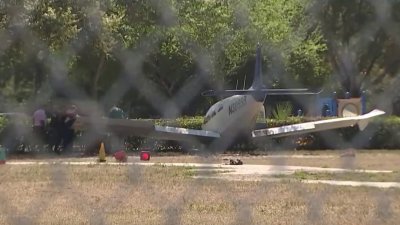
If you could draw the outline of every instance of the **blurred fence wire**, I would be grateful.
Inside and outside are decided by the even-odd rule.
[[[42,104],[48,104],[55,108],[67,103],[76,105],[80,113],[95,121],[103,117],[111,106],[120,104],[131,117],[146,117],[176,118],[188,114],[203,114],[213,100],[199,96],[205,89],[244,86],[252,79],[255,47],[258,42],[263,46],[265,83],[273,87],[322,87],[330,90],[340,87],[344,92],[349,91],[356,97],[363,90],[369,90],[369,106],[392,111],[393,100],[397,97],[398,54],[400,50],[397,1],[296,1],[237,1],[207,0],[131,1],[117,0],[95,1],[79,1],[25,0],[25,1],[0,1],[0,74],[1,98],[0,109],[4,112],[17,112],[28,115],[29,122],[34,108]],[[59,201],[74,205],[84,218],[82,223],[93,224],[112,224],[104,215],[123,205],[126,199],[132,198],[130,190],[134,189],[151,198],[148,203],[161,212],[163,224],[181,224],[185,219],[186,204],[200,193],[208,181],[201,179],[190,179],[190,185],[181,187],[172,197],[150,185],[144,186],[139,184],[148,182],[145,169],[137,165],[126,165],[128,183],[115,187],[95,209],[89,209],[84,206],[92,194],[90,189],[69,186],[71,168],[57,163],[48,167],[49,181],[42,189],[46,197],[34,196],[32,201],[22,206],[0,193],[0,221],[11,224],[42,224],[41,214]],[[234,202],[233,224],[255,224],[252,208],[258,202],[264,201],[258,197],[273,188],[271,182],[260,182],[254,187],[249,187],[239,202]],[[293,185],[297,194],[306,196],[307,218],[305,223],[325,224],[323,206],[331,194],[330,188],[313,195],[307,192],[303,185]],[[367,137],[378,130],[371,128],[368,134],[359,133],[348,141],[335,130],[325,133],[322,138],[330,146],[336,146],[339,142],[344,146],[363,146],[369,141]],[[106,133],[105,127],[96,126],[83,133],[78,142],[94,144],[96,150],[99,135]],[[391,208],[392,200],[384,196],[376,198],[381,217],[389,221],[393,215]],[[28,137],[31,129],[23,123],[16,125],[15,130],[8,138]],[[219,149],[215,153],[221,153],[230,146],[230,141],[222,143],[218,141],[212,142],[209,149]],[[54,156],[53,151],[43,151],[42,146],[22,146],[32,152],[41,151],[40,156]],[[220,182],[220,188],[226,199],[232,198],[229,192],[237,187]],[[56,190],[66,190],[71,192],[70,199],[61,199]],[[342,164],[344,168],[355,168],[354,163],[343,157]],[[279,149],[285,148],[284,143],[277,142],[268,147]],[[285,166],[286,161],[276,157],[275,164]],[[212,157],[204,157],[201,163],[214,162]],[[141,142],[140,148],[148,147],[149,140]],[[0,168],[0,177],[7,173],[6,169]],[[372,218],[371,225],[383,220]]]

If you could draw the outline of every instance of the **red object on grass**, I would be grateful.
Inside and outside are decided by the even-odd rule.
[[[127,160],[127,156],[125,152],[126,151],[121,150],[119,151],[118,151],[114,153],[114,157],[117,161],[122,162],[126,162]]]
[[[150,152],[148,151],[141,151],[140,154],[140,160],[146,161],[150,160]]]

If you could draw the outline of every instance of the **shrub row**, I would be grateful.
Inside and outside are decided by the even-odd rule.
[[[0,132],[4,129],[8,122],[8,119],[5,117],[0,116]]]
[[[287,137],[270,140],[266,140],[261,143],[256,143],[245,141],[239,141],[231,146],[229,150],[250,150],[258,148],[273,149],[333,149],[354,147],[354,148],[377,149],[400,149],[400,117],[389,116],[391,117],[382,117],[372,121],[368,127],[361,133],[357,127],[344,128],[328,131],[312,133],[311,134]],[[166,141],[150,140],[138,137],[128,137],[126,140],[129,148],[133,150],[143,146],[152,146],[156,145],[157,150],[164,151],[179,151],[183,150],[187,147],[191,148],[192,146],[182,146],[182,144],[174,141]],[[172,120],[161,119],[155,120],[156,125],[183,127],[193,129],[200,129],[203,122],[203,117],[184,117]],[[291,117],[284,120],[267,119],[266,124],[269,127],[274,127],[310,121],[309,119],[298,117]],[[0,133],[8,123],[6,118],[0,117]]]
[[[365,130],[360,132],[358,127],[351,127],[332,130],[282,138],[267,140],[261,143],[245,142],[239,142],[231,146],[229,150],[236,150],[243,151],[252,150],[257,148],[272,149],[334,149],[353,148],[376,149],[400,149],[400,117],[390,116],[388,117],[383,117],[373,120]],[[174,120],[156,120],[156,124],[189,128],[192,129],[200,129],[203,121],[203,117],[187,117]],[[266,124],[269,127],[274,127],[322,119],[320,118],[309,119],[300,117],[290,117],[284,120],[267,119]],[[182,145],[173,141],[159,142],[157,149],[167,151],[183,149]],[[136,140],[131,146],[134,148],[139,145],[143,145],[143,142],[132,136],[130,140]]]

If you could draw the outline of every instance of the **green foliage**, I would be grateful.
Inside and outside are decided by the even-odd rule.
[[[267,127],[275,127],[288,125],[298,123],[305,122],[305,119],[302,117],[294,117],[288,116],[290,117],[282,118],[284,119],[272,118],[266,119],[267,125]]]
[[[272,113],[274,118],[278,120],[284,120],[290,116],[292,114],[293,108],[292,104],[289,102],[281,102],[277,104],[275,109]]]
[[[263,44],[265,55],[264,60],[271,64],[279,51],[280,57],[291,71],[296,71],[296,79],[305,80],[305,85],[315,79],[302,78],[327,76],[320,65],[323,59],[324,46],[317,43],[318,38],[308,39],[302,38],[306,24],[304,12],[306,4],[299,0],[240,1],[236,0],[220,1],[187,0],[145,1],[112,0],[98,1],[85,0],[78,2],[74,0],[57,1],[53,0],[27,0],[0,4],[0,27],[4,32],[4,49],[0,62],[0,85],[2,94],[12,100],[27,101],[38,93],[57,94],[57,88],[53,86],[49,78],[53,75],[62,75],[82,90],[90,97],[96,99],[106,96],[108,91],[126,69],[123,63],[132,57],[124,54],[146,48],[148,51],[135,58],[141,63],[144,77],[150,79],[152,86],[168,97],[174,96],[188,80],[196,79],[200,64],[204,73],[209,74],[212,79],[224,81],[226,86],[235,86],[237,80],[243,80],[244,73],[250,78],[254,67],[247,64],[254,56],[254,51],[257,41]],[[123,105],[140,105],[147,107],[135,91],[129,91],[129,97],[123,98]],[[17,32],[15,27],[10,26],[10,21],[24,21],[22,32]],[[309,54],[306,62],[293,60],[289,63],[293,51],[298,60],[303,55]],[[53,59],[59,59],[63,62],[60,68],[53,68]],[[196,101],[197,111],[205,106],[206,100]]]
[[[199,116],[195,116],[197,117],[182,117],[175,119],[159,119],[155,120],[155,124],[157,125],[166,126],[181,127],[191,129],[201,129],[201,125],[203,124],[203,117]],[[287,118],[279,119],[276,118],[272,119],[266,119],[266,123],[268,127],[272,127],[288,125],[302,122],[306,122],[306,120],[302,117],[285,117]]]
[[[400,117],[392,116],[386,118],[377,120],[372,123],[367,129],[374,131],[373,135],[369,135],[370,143],[370,148],[375,148],[400,149]]]
[[[60,4],[56,2],[50,1],[45,1],[38,5],[32,9],[32,14],[30,18],[30,25],[36,35],[48,45],[49,49],[54,50],[61,50],[64,46],[66,44],[74,38],[75,38],[79,31],[78,22],[78,15],[74,13],[72,5],[68,4]]]
[[[5,127],[6,127],[8,123],[8,119],[5,117],[0,116],[0,134],[2,132]]]
[[[0,5],[0,27],[2,40],[0,62],[0,93],[10,101],[29,102],[38,94],[55,95],[63,91],[54,83],[54,77],[62,78],[61,84],[71,83],[87,97],[97,100],[111,98],[109,90],[113,90],[115,83],[125,76],[133,78],[125,84],[129,90],[109,101],[114,103],[121,99],[121,104],[146,108],[140,116],[145,118],[158,113],[144,97],[143,90],[137,90],[137,72],[144,77],[150,87],[169,98],[176,95],[188,82],[199,78],[201,73],[209,75],[209,84],[223,80],[222,86],[235,87],[237,81],[249,84],[254,68],[254,50],[259,41],[263,48],[263,70],[269,80],[265,79],[270,86],[290,86],[318,88],[325,84],[327,89],[332,89],[338,85],[330,81],[331,73],[337,78],[340,88],[359,92],[361,87],[371,88],[373,92],[384,91],[384,85],[390,85],[393,91],[398,86],[393,80],[400,68],[398,58],[400,50],[396,42],[395,32],[372,25],[376,20],[387,18],[377,14],[387,12],[390,18],[398,20],[400,3],[393,0],[387,10],[375,10],[379,4],[370,1],[348,1],[336,0],[327,2],[314,0],[228,0],[224,1],[182,0],[149,1],[143,0],[106,0],[102,1],[84,0],[28,0],[24,1],[4,1]],[[208,99],[195,98],[190,104],[191,116],[207,107]],[[202,90],[193,90],[196,94]]]
[[[349,144],[342,143],[338,140],[326,142],[327,139],[331,140],[332,137],[330,133],[320,132],[310,134],[277,139],[273,147],[274,149],[279,146],[289,147],[287,145],[289,143],[291,148],[302,149],[325,149],[354,147],[357,148],[384,149],[400,149],[400,117],[390,116],[392,117],[385,117],[373,120],[363,132],[359,132],[358,127],[353,127],[338,129],[333,131],[346,141],[349,141]],[[155,141],[157,151],[183,151],[186,149],[181,144],[175,141],[166,141],[148,140],[138,137],[127,137],[128,148],[132,150],[136,150],[140,147],[145,146],[153,146],[149,143]],[[157,125],[182,127],[192,129],[200,129],[203,122],[203,117],[185,117],[174,119],[164,119],[154,120]],[[266,119],[267,127],[275,127],[293,124],[310,121],[311,120],[300,117],[289,117],[285,119]],[[247,151],[255,148],[254,143],[239,143],[227,150],[243,151]],[[0,117],[0,133],[9,124],[9,120],[5,117]],[[353,142],[355,137],[364,141],[361,143]],[[29,124],[28,120],[25,124]]]
[[[203,117],[198,116],[196,117],[183,117],[175,119],[161,119],[155,120],[155,124],[163,126],[167,126],[180,127],[191,129],[201,129],[201,125],[203,124]]]
[[[309,38],[298,45],[291,53],[289,59],[289,70],[292,76],[297,80],[304,85],[311,88],[315,88],[322,87],[326,81],[328,77],[327,75],[331,74],[331,70],[330,66],[326,61],[325,56],[328,50],[327,46],[322,36],[319,31],[314,31]]]
[[[332,141],[332,134],[327,131],[276,139],[274,144],[272,144],[274,149],[280,146],[287,148],[302,149],[318,149],[316,150],[325,149],[348,148],[348,147],[374,149],[400,149],[400,117],[391,116],[373,120],[363,132],[359,131],[358,127],[353,127],[343,128],[331,131],[336,133],[339,137],[343,138],[344,143],[340,140]],[[185,118],[179,118],[175,120],[157,120],[156,123],[160,125],[174,126],[195,129],[201,129],[202,119],[201,117],[187,117]],[[293,124],[310,121],[310,118],[306,119],[301,117],[290,117],[283,119],[267,119],[266,122],[268,127],[275,127]],[[172,141],[168,141],[164,142],[159,142],[158,149],[164,151],[182,151],[183,149],[179,143]],[[228,150],[243,151],[248,151],[257,147],[253,143],[239,143],[234,145]],[[360,144],[354,140],[363,140]],[[136,141],[136,138],[131,139]]]
[[[353,1],[345,1],[341,0],[329,1],[312,0],[311,9],[317,9],[311,19],[315,25],[315,29],[320,29],[329,50],[325,53],[327,58],[333,71],[331,81],[336,81],[336,84],[330,81],[330,87],[335,86],[343,92],[348,91],[355,97],[359,96],[361,92],[361,88],[369,90],[372,93],[378,93],[389,87],[397,88],[398,84],[393,82],[397,77],[400,67],[399,60],[394,56],[400,54],[400,49],[392,40],[398,37],[398,33],[391,32],[395,25],[388,25],[391,29],[386,29],[386,25],[378,26],[371,25],[378,23],[385,24],[392,19],[385,20],[388,18],[398,17],[400,5],[400,1],[387,1],[387,8],[383,8],[379,1],[367,1],[363,0]],[[384,107],[390,108],[392,103],[391,101],[383,103]]]

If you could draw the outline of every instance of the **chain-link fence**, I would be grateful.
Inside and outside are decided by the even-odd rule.
[[[337,90],[339,96],[348,92],[357,99],[366,90],[368,109],[379,108],[396,113],[397,82],[399,42],[397,1],[222,1],[188,1],[182,0],[160,1],[53,1],[28,0],[0,2],[0,37],[2,101],[1,106],[5,117],[14,124],[6,133],[3,128],[3,145],[28,154],[9,154],[11,158],[46,161],[43,165],[8,165],[0,167],[0,223],[16,224],[240,224],[395,224],[399,219],[399,193],[397,189],[355,188],[308,184],[286,180],[282,174],[270,176],[247,176],[239,176],[239,181],[230,179],[204,179],[204,177],[217,178],[219,174],[229,173],[230,167],[217,172],[206,167],[202,169],[157,166],[149,167],[131,163],[110,165],[64,165],[63,161],[94,161],[97,159],[74,157],[85,151],[99,150],[99,143],[110,133],[105,124],[100,123],[110,107],[116,105],[124,109],[130,118],[167,118],[172,119],[187,115],[203,115],[212,102],[219,100],[200,96],[203,90],[229,88],[244,89],[252,81],[256,44],[261,43],[263,54],[263,78],[267,86],[282,88],[305,87],[322,88],[330,93]],[[38,106],[49,107],[54,114],[71,110],[90,121],[90,126],[80,133],[73,146],[67,139],[73,130],[65,130],[62,143],[57,133],[50,137],[55,143],[40,142],[44,131],[31,129],[31,116]],[[217,139],[206,145],[194,138],[176,142],[187,149],[199,148],[195,156],[183,156],[181,160],[202,163],[221,163],[221,153],[230,148],[237,135],[233,128],[224,139]],[[321,133],[319,137],[328,147],[366,146],[382,127],[376,126],[346,138],[337,130]],[[281,154],[276,149],[289,150],[285,141],[269,141],[255,146],[265,154]],[[256,159],[259,163],[285,167],[293,163],[291,157],[272,157]],[[363,168],[354,157],[337,157],[334,165],[348,169]],[[149,137],[137,139],[136,150],[153,146],[157,139]],[[127,137],[122,133],[115,137],[117,143],[125,143]],[[325,160],[324,156],[312,158],[305,164],[317,160]],[[378,166],[369,157],[365,165]],[[321,162],[320,167],[331,167]]]

